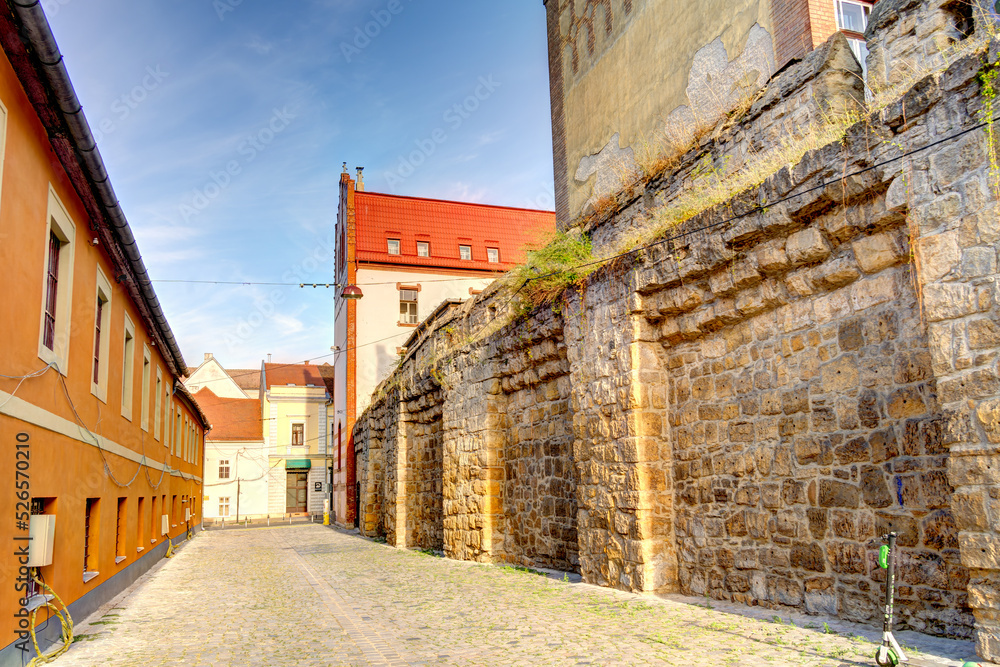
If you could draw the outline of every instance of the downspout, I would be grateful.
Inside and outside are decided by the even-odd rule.
[[[166,348],[166,352],[177,377],[183,376],[186,366],[177,342],[171,330],[154,291],[131,230],[111,185],[107,171],[75,92],[39,0],[11,0],[29,44],[41,62],[45,79],[59,106],[59,111],[70,132],[75,151],[107,220],[135,278],[135,286],[150,312],[151,319]]]

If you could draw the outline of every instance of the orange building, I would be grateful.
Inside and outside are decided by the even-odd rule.
[[[0,267],[0,449],[3,453],[0,536],[6,553],[0,575],[0,665],[23,664],[28,609],[45,601],[44,592],[29,585],[29,567],[60,596],[76,619],[85,617],[138,578],[201,521],[203,438],[210,425],[180,381],[186,366],[158,302],[53,39],[40,5],[0,4]],[[43,650],[59,638],[59,622],[50,622],[39,637]],[[50,613],[44,608],[38,615],[39,625]]]

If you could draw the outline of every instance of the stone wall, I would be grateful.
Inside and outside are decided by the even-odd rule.
[[[419,447],[440,449],[442,542],[449,557],[580,570],[586,582],[634,591],[675,591],[876,623],[884,576],[875,561],[879,537],[891,529],[899,534],[899,626],[950,636],[976,637],[982,658],[1000,659],[1000,284],[997,271],[1000,219],[984,130],[947,138],[976,124],[982,101],[977,77],[982,56],[972,54],[918,81],[901,98],[830,145],[815,148],[730,201],[695,216],[657,243],[602,268],[558,301],[482,338],[474,335],[511,308],[512,296],[497,287],[423,325],[402,363],[354,432],[372,476],[380,459],[385,483],[365,482],[382,513],[410,516],[429,496],[397,482],[401,459]],[[740,141],[766,148],[765,124],[729,127],[678,160],[676,170],[617,199],[614,211],[583,226],[600,248],[608,248],[697,183],[697,164],[720,172]],[[797,105],[816,103],[796,92],[843,68],[836,36],[825,50],[772,80],[772,117],[795,117]],[[842,77],[827,108],[848,109],[859,89]],[[365,525],[394,540],[399,521]],[[413,414],[429,415],[418,432],[391,426],[414,423]],[[440,442],[432,426],[440,409]]]

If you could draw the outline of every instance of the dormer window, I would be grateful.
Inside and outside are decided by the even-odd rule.
[[[487,258],[489,263],[499,263],[499,248],[487,248]]]
[[[470,261],[472,260],[472,250],[471,246],[467,245],[460,245],[459,247],[461,260]]]
[[[387,239],[387,248],[388,254],[393,255],[400,255],[400,239]]]
[[[429,242],[417,241],[417,253],[418,257],[429,257]]]

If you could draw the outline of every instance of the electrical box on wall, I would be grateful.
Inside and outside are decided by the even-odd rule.
[[[167,514],[163,514],[161,522],[161,534],[166,536],[169,532],[169,517]]]
[[[191,513],[189,508],[185,508],[185,521],[189,521],[191,516]]]
[[[54,534],[56,515],[31,515],[29,525],[29,544],[28,567],[41,567],[51,565],[53,557]]]

